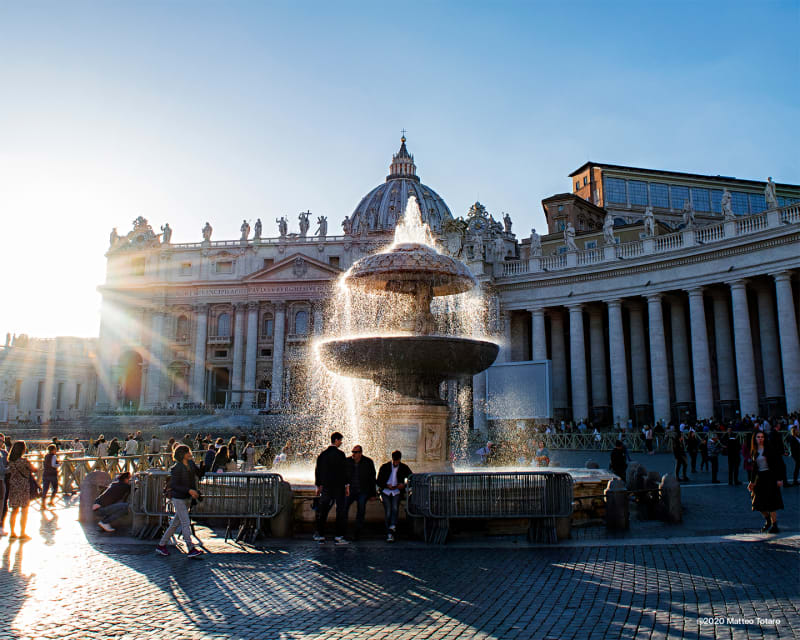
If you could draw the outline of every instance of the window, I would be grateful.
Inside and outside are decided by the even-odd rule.
[[[264,258],[263,261],[263,267],[266,268],[271,267],[274,263],[274,259],[272,258]]]
[[[563,212],[564,208],[564,205],[558,205],[557,210],[559,212]]]
[[[81,385],[82,384],[78,383],[76,385],[75,392],[74,407],[75,409],[79,409],[80,405],[81,395]]]
[[[214,353],[214,357],[217,358],[227,358],[228,353],[227,350],[215,350]]]
[[[672,185],[670,187],[671,208],[675,210],[682,210],[684,206],[684,202],[689,200],[689,190],[687,187]]]
[[[596,239],[591,241],[586,241],[584,244],[584,248],[587,249],[593,249],[597,248],[597,243]]]
[[[63,391],[64,383],[59,381],[57,385],[56,398],[56,409],[61,411],[62,407]]]
[[[176,333],[175,337],[177,341],[183,342],[188,340],[189,332],[189,324],[188,319],[185,315],[181,315],[178,319],[176,325]]]
[[[557,252],[559,254],[563,254],[567,252],[567,247],[565,246],[559,246]]]
[[[750,204],[750,209],[753,214],[762,212],[767,210],[766,201],[764,194],[752,194],[752,192],[749,196]]]
[[[691,190],[692,203],[695,211],[702,212],[710,212],[710,197],[709,190],[704,188],[693,188]]]
[[[576,191],[580,189],[580,182],[578,181],[575,182],[575,187]]]
[[[650,201],[652,206],[667,209],[669,208],[669,190],[668,185],[659,183],[650,183]]]
[[[274,323],[273,319],[271,315],[266,315],[263,320],[262,331],[262,338],[273,338]]]
[[[229,274],[233,273],[233,261],[221,261],[215,263],[215,269],[216,273],[225,274]]]
[[[711,211],[715,213],[721,214],[721,200],[723,192],[722,190],[715,190],[717,189],[711,191]]]
[[[230,315],[227,313],[223,313],[219,315],[217,322],[217,336],[230,337]]]
[[[732,208],[735,215],[748,215],[749,213],[748,194],[746,193],[735,191],[731,193],[732,197]]]
[[[340,257],[338,256],[329,256],[328,261],[329,265],[338,268],[340,267]]]
[[[583,181],[583,185],[586,186],[588,185],[588,177],[586,176],[584,176]]]
[[[260,353],[262,357],[271,357],[272,353],[272,349],[262,349],[261,348]]]
[[[566,222],[563,220],[559,220],[557,224],[558,224],[558,230],[560,231],[564,231],[566,227]]]
[[[628,183],[628,188],[631,205],[647,206],[648,202],[647,183],[642,181],[629,180]]]
[[[180,268],[180,274],[183,275],[191,275],[191,270],[192,266],[190,262],[182,262]]]
[[[36,405],[36,409],[38,410],[42,409],[42,405],[44,390],[44,381],[39,381],[37,385]]]
[[[132,275],[137,276],[143,276],[145,272],[145,257],[140,257],[138,258],[133,258],[131,262],[131,271]]]
[[[299,335],[303,335],[307,334],[308,326],[308,313],[305,311],[298,311],[295,316],[295,334]]]
[[[606,200],[611,203],[617,203],[626,204],[627,202],[625,180],[614,178],[604,178],[604,188],[606,196]]]

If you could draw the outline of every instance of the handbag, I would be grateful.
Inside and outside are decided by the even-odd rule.
[[[28,477],[29,479],[30,495],[32,500],[41,497],[41,488],[36,479],[31,472]]]

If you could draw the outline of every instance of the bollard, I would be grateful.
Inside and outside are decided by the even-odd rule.
[[[290,538],[293,534],[293,495],[290,484],[286,482],[281,482],[279,492],[281,507],[279,513],[270,520],[270,529],[273,537],[282,538]]]
[[[635,490],[635,484],[638,471],[641,466],[639,462],[631,462],[627,468],[626,474],[625,483],[626,488],[630,491]]]
[[[79,502],[79,521],[83,523],[93,523],[95,519],[92,507],[97,498],[111,483],[111,478],[109,474],[103,471],[94,471],[87,474],[81,482],[79,490],[80,491]]]
[[[585,468],[588,469],[600,469],[599,465],[596,461],[592,460],[588,460],[586,463]]]
[[[660,474],[656,471],[649,471],[645,483],[645,488],[648,492],[647,496],[648,512],[647,516],[649,520],[656,518],[659,498],[659,487],[661,480]]]
[[[624,483],[618,477],[610,480],[604,492],[606,503],[606,522],[607,528],[614,530],[627,530],[629,527],[629,508],[628,495],[625,489]]]
[[[682,521],[681,492],[679,481],[674,473],[664,475],[659,486],[662,510],[664,518],[667,522],[678,523]]]

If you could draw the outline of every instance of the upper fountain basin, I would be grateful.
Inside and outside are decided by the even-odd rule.
[[[475,280],[466,265],[448,256],[439,253],[430,246],[417,243],[403,243],[395,246],[388,251],[367,256],[354,264],[344,280],[347,286],[360,288],[367,291],[392,291],[411,294],[412,289],[405,289],[404,284],[423,283],[431,286],[433,296],[443,296],[466,292],[475,286]]]

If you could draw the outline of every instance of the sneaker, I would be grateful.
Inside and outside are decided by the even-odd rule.
[[[768,533],[775,534],[779,533],[781,531],[780,530],[778,526],[775,522],[769,530]]]
[[[194,547],[188,552],[187,557],[188,558],[195,558],[204,555],[204,552],[200,549],[196,547]]]
[[[341,536],[334,537],[334,541],[336,545],[349,545],[350,543],[345,538]]]
[[[395,538],[393,533],[389,533],[387,536],[386,541],[391,543],[395,541]]]
[[[318,533],[314,533],[313,536],[313,540],[317,542],[325,542],[325,536],[323,536]]]
[[[156,553],[162,556],[166,557],[170,555],[169,551],[167,550],[166,546],[158,545],[156,548]]]
[[[100,521],[99,523],[98,521],[98,526],[106,532],[113,532],[116,530],[108,524],[104,522]]]

